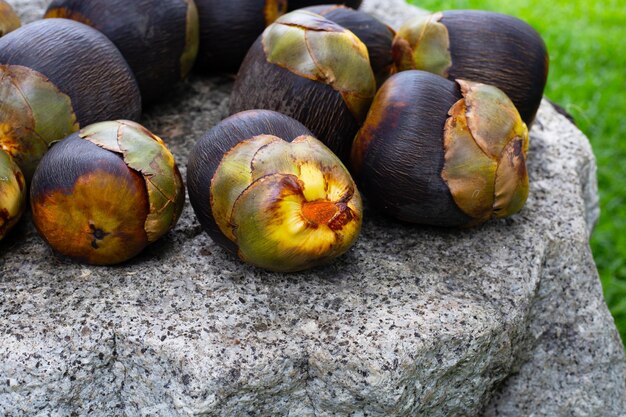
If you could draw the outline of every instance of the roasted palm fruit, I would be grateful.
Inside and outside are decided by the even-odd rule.
[[[19,18],[15,12],[10,5],[3,0],[0,0],[0,37],[20,27],[21,23]]]
[[[453,82],[427,72],[411,70],[399,73],[391,77],[382,87],[374,100],[366,121],[356,137],[352,151],[352,166],[358,183],[365,195],[371,195],[371,203],[386,213],[404,221],[441,226],[472,226],[494,218],[507,217],[521,210],[528,196],[528,177],[526,167],[528,144],[528,129],[510,99],[499,89],[484,84],[461,80]]]
[[[19,168],[13,161],[9,154],[0,149],[0,241],[4,238],[11,229],[19,220],[26,206],[26,190],[25,179]]]
[[[188,179],[190,200],[200,222],[215,241],[250,264],[272,271],[289,272],[302,270],[326,263],[346,252],[356,240],[360,231],[362,216],[362,208],[360,195],[349,173],[337,157],[320,142],[311,136],[307,129],[295,120],[275,112],[259,110],[240,113],[226,119],[204,135],[191,153],[188,168]]]
[[[418,16],[405,22],[398,31],[392,48],[397,71],[412,69],[428,71],[446,77],[451,80],[464,79],[496,86],[507,94],[516,106],[524,122],[530,125],[534,119],[542,98],[548,75],[549,59],[545,44],[540,35],[528,24],[514,17],[490,12],[470,10],[458,10]]]
[[[67,18],[89,25],[106,35],[120,51],[135,74],[142,96],[144,104],[156,100],[170,89],[175,83],[188,75],[196,60],[199,42],[199,31],[198,14],[194,0],[53,0],[45,14],[44,18]]]
[[[287,0],[196,0],[200,19],[200,44],[199,61],[202,67],[209,70],[230,73],[236,73],[250,47],[265,28],[286,12],[287,6]]]
[[[311,6],[319,5],[338,4],[344,5],[351,8],[357,9],[361,6],[362,0],[347,0],[343,1],[323,0],[288,0],[288,10],[291,11]]]
[[[266,29],[262,36],[257,40],[248,53],[241,68],[231,96],[230,113],[233,114],[244,110],[263,109],[278,111],[296,119],[307,127],[318,138],[344,161],[348,160],[351,143],[368,110],[376,90],[376,81],[370,64],[366,46],[350,31],[319,15],[305,11],[295,11],[280,18]]]
[[[82,126],[104,120],[121,118],[138,119],[141,113],[141,97],[133,74],[120,53],[104,35],[86,25],[66,19],[45,19],[22,27],[0,39],[0,148],[11,154],[29,181],[38,162],[51,143],[62,139]]]
[[[112,121],[93,124],[71,135],[51,148],[42,160],[33,178],[31,186],[31,206],[35,225],[41,236],[57,253],[87,264],[116,264],[132,258],[171,229],[176,223],[181,213],[184,202],[184,185],[173,157],[162,140],[137,123],[129,121]]]
[[[313,6],[303,9],[323,16],[328,19],[353,32],[366,46],[368,51],[370,63],[379,86],[391,75],[394,63],[392,53],[392,46],[395,34],[393,29],[367,13],[355,10],[351,8],[336,4],[332,5]]]

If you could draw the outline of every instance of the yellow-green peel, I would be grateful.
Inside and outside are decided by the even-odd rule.
[[[14,65],[0,65],[0,148],[11,155],[22,171],[25,177],[29,181],[41,159],[53,142],[58,141],[78,130],[79,126],[69,96],[61,92],[47,77],[36,71],[26,67]]]
[[[481,223],[493,217],[501,218],[509,216],[521,210],[527,198],[529,185],[525,162],[527,157],[529,139],[527,126],[522,120],[515,106],[503,92],[495,87],[479,83],[462,80],[457,80],[463,96],[450,110],[444,131],[444,143],[445,153],[442,177],[446,182],[457,205],[461,210],[473,219],[473,224]]]
[[[425,15],[419,15],[406,21],[397,32],[392,48],[396,72],[408,70],[421,70],[433,73],[444,77],[448,77],[448,71],[452,63],[449,47],[449,38],[448,29],[440,21],[443,16],[442,12]]]
[[[325,83],[341,94],[345,103],[358,122],[363,122],[376,91],[376,80],[370,65],[367,48],[352,32],[316,14],[301,10],[289,13],[281,17],[266,29],[262,36],[262,41],[267,61],[308,79]]]
[[[240,258],[249,263],[273,271],[290,272],[306,269],[326,262],[346,252],[357,239],[361,227],[362,207],[360,195],[350,175],[337,157],[320,142],[309,136],[300,136],[290,143],[272,135],[260,135],[241,142],[229,151],[222,159],[211,182],[211,205],[214,218],[223,234],[237,245]]]
[[[19,220],[25,209],[26,203],[26,188],[24,176],[9,154],[0,149],[0,240],[2,240],[6,235]]]

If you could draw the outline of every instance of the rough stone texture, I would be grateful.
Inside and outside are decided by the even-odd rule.
[[[532,131],[530,157],[531,197],[521,214],[471,230],[446,230],[404,225],[368,212],[361,238],[354,249],[332,265],[305,273],[288,275],[271,274],[241,264],[215,245],[200,228],[189,205],[174,231],[128,264],[108,269],[76,265],[55,257],[36,234],[28,215],[12,236],[0,244],[0,416],[142,416],[163,415],[248,416],[624,416],[626,408],[625,367],[623,348],[605,305],[587,239],[598,214],[594,159],[587,138],[544,102]],[[179,88],[175,98],[147,112],[143,123],[166,139],[182,168],[195,139],[226,115],[231,80],[196,76]],[[398,1],[366,0],[365,8],[394,23],[415,11]],[[16,0],[11,2],[30,19],[39,14],[45,1]]]

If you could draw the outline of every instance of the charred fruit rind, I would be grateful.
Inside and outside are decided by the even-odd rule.
[[[26,188],[24,176],[9,154],[0,149],[0,240],[2,240],[6,235],[19,220],[26,206]]]
[[[247,262],[268,270],[284,272],[298,271],[328,262],[346,252],[356,240],[360,231],[362,215],[362,205],[359,193],[345,167],[331,151],[311,136],[300,136],[289,143],[275,136],[260,135],[239,143],[224,155],[211,181],[211,205],[215,219],[222,233],[237,245],[240,258]]]
[[[527,155],[529,139],[527,127],[510,99],[500,90],[493,86],[457,79],[463,97],[450,109],[444,130],[445,159],[442,177],[449,187],[454,200],[461,210],[473,219],[475,224],[483,222],[493,217],[507,217],[517,212],[523,207],[528,195],[528,176],[525,163]]]
[[[135,122],[121,120],[115,121],[103,122],[91,125],[80,131],[80,137],[110,151],[120,154],[127,165],[141,175],[144,179],[148,196],[149,209],[145,224],[145,229],[149,242],[154,242],[170,230],[177,222],[181,214],[184,202],[184,188],[182,180],[173,156],[160,138]]]
[[[80,128],[70,98],[59,90],[47,77],[36,71],[19,65],[0,65],[0,148],[10,154],[21,169],[25,177],[30,180],[39,162],[52,143],[62,139]]]
[[[351,32],[319,15],[304,11],[295,11],[283,16],[265,30],[262,37],[263,48],[268,62],[275,64],[308,79],[325,83],[341,94],[346,105],[357,121],[363,122],[376,91],[376,81],[370,65],[366,46]]]
[[[196,60],[199,46],[199,18],[195,0],[144,0],[138,1],[116,0],[91,0],[87,1],[65,0],[51,0],[43,19],[64,18],[79,22],[91,27],[104,35],[113,43],[132,71],[140,89],[143,102],[148,103],[160,99],[175,83],[188,75]],[[114,117],[100,118],[87,122],[91,123],[120,118],[138,120],[133,117],[121,115]],[[95,59],[96,64],[101,60]]]
[[[288,10],[291,11],[298,9],[319,5],[330,5],[335,4],[344,5],[353,9],[357,10],[361,6],[362,0],[348,0],[344,1],[332,0],[288,0]]]
[[[357,179],[360,176],[370,143],[373,141],[375,136],[372,132],[382,125],[385,121],[390,119],[389,115],[387,112],[389,106],[376,106],[376,99],[373,106],[369,110],[366,120],[357,134],[354,139],[351,147],[350,164],[351,170]],[[379,93],[381,96],[387,91],[381,89],[382,93]],[[377,94],[377,99],[380,99]]]
[[[3,0],[0,0],[0,37],[20,27],[21,23],[19,18],[11,6]]]
[[[186,0],[188,7],[187,12],[185,45],[180,59],[181,61],[181,78],[186,78],[191,71],[196,61],[199,52],[200,34],[198,10],[194,0]]]
[[[199,11],[200,27],[200,47],[198,59],[200,68],[213,72],[225,72],[231,74],[236,74],[248,51],[267,27],[286,12],[288,0],[218,0],[195,0]]]

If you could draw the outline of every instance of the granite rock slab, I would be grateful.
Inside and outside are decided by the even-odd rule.
[[[402,224],[367,210],[362,235],[354,249],[331,265],[295,275],[272,274],[244,265],[214,244],[200,227],[188,203],[176,229],[131,262],[115,267],[95,267],[73,264],[55,256],[38,237],[28,214],[12,235],[0,244],[0,415],[5,416],[507,416],[626,416],[626,368],[622,344],[605,304],[588,241],[598,215],[595,161],[587,138],[545,101],[532,128],[529,164],[531,187],[529,202],[518,215],[469,230],[448,230]],[[189,151],[201,134],[226,116],[232,78],[194,75],[160,105],[146,110],[142,123],[166,140],[184,173]],[[398,0],[365,0],[364,9],[395,25],[417,11]],[[39,17],[47,1],[9,0],[27,21]]]

